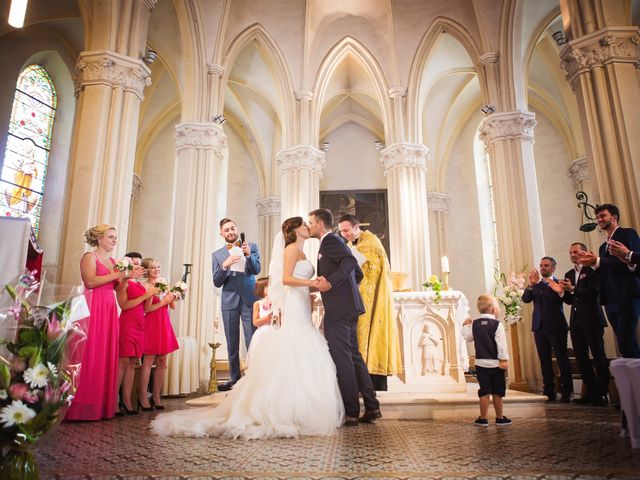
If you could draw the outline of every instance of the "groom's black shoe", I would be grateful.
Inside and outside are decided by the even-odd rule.
[[[235,383],[236,382],[230,381],[228,381],[224,383],[218,385],[218,390],[221,391],[228,391],[232,389]]]
[[[377,419],[381,418],[382,417],[381,413],[379,409],[374,409],[376,410],[365,410],[364,414],[359,418],[359,422],[364,423],[371,423]]]
[[[346,416],[344,418],[344,425],[349,427],[358,426],[358,417],[354,417]]]

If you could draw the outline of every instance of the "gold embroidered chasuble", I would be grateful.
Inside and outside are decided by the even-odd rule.
[[[376,235],[368,231],[362,231],[355,247],[367,260],[361,267],[364,275],[359,287],[365,308],[365,313],[359,317],[357,329],[359,349],[368,368],[370,374],[383,375],[392,375],[400,373],[402,368],[402,361],[397,324],[394,314],[393,303],[393,295],[390,266],[384,247]]]

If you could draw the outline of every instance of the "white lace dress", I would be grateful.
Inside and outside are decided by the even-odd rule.
[[[286,287],[281,328],[267,330],[257,347],[252,350],[251,367],[218,406],[197,408],[160,414],[151,424],[153,430],[160,435],[197,437],[212,436],[253,439],[276,437],[295,437],[299,435],[332,435],[342,423],[344,410],[337,382],[335,366],[330,356],[326,340],[311,322],[311,308],[308,287]],[[294,271],[294,277],[309,279],[315,274],[312,264],[307,260],[297,261]]]

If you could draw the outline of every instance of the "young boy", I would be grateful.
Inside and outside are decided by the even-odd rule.
[[[468,319],[463,323],[462,334],[465,340],[474,342],[476,357],[475,365],[477,377],[480,387],[478,392],[480,409],[480,416],[475,420],[474,425],[486,427],[490,424],[487,417],[490,399],[492,395],[496,416],[496,426],[510,425],[512,421],[503,415],[503,398],[506,392],[505,373],[508,362],[508,351],[504,326],[497,318],[500,311],[498,303],[495,297],[482,294],[477,301],[477,308],[481,315],[475,320]]]

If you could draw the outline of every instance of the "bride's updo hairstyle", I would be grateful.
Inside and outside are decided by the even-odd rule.
[[[292,217],[285,220],[282,225],[281,229],[284,236],[285,242],[285,247],[290,244],[296,242],[297,238],[296,229],[302,225],[303,225],[304,221],[302,217]]]
[[[94,226],[87,230],[84,235],[85,237],[85,242],[89,245],[93,247],[97,247],[99,243],[100,238],[104,236],[108,230],[115,230],[114,226],[106,224],[101,224]]]

